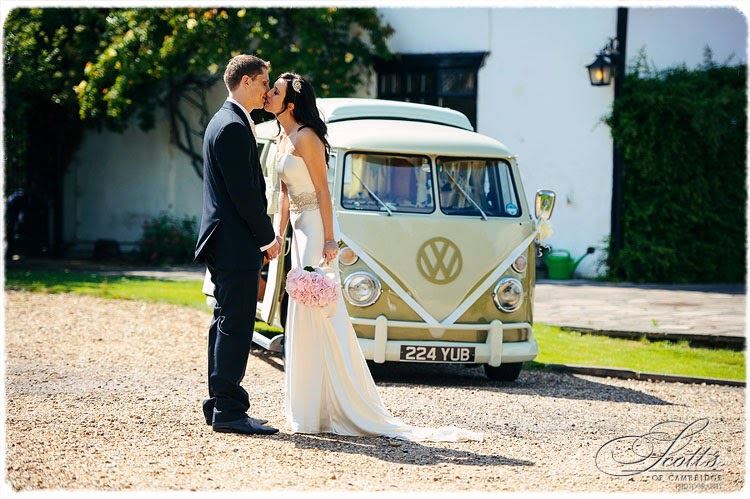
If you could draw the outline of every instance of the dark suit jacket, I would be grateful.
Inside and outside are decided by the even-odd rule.
[[[262,262],[262,253],[259,248],[273,242],[275,235],[271,220],[267,214],[267,201],[265,195],[265,183],[260,165],[257,146],[246,117],[242,109],[234,103],[225,102],[220,110],[213,116],[206,129],[203,142],[203,209],[199,235],[195,252],[195,262],[205,262],[205,252],[210,249],[216,267],[222,269],[260,269]]]

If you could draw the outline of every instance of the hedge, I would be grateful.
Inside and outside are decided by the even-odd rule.
[[[715,65],[708,51],[703,66],[690,70],[683,65],[658,72],[644,64],[644,53],[632,72],[625,77],[621,95],[616,100],[611,113],[605,120],[624,158],[623,207],[623,248],[616,254],[609,248],[608,272],[611,279],[635,282],[669,282],[680,283],[745,282],[746,147],[747,143],[746,116],[746,65]]]

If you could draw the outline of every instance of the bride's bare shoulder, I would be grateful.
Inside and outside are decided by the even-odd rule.
[[[302,151],[304,154],[304,151],[316,152],[322,148],[323,148],[323,143],[313,129],[309,127],[307,127],[300,130],[294,137],[294,143],[295,149]]]

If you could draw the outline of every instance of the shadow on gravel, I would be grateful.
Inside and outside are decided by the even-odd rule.
[[[514,394],[581,400],[605,401],[654,405],[674,405],[671,403],[646,393],[634,389],[596,382],[571,374],[524,368],[516,382],[500,382],[488,380],[481,366],[468,366],[457,364],[405,363],[407,362],[378,364],[368,361],[368,366],[377,385],[413,385],[461,387]],[[283,372],[283,362],[280,356],[259,349],[252,352],[254,356]]]
[[[467,367],[463,365],[437,364],[391,363],[380,365],[368,362],[373,377],[377,384],[400,384],[457,387],[462,387],[513,394],[534,395],[545,397],[633,403],[648,405],[672,405],[671,403],[641,391],[588,380],[575,375],[538,370],[524,369],[517,380],[513,382],[498,382],[487,379],[481,367]]]
[[[330,434],[320,434],[314,435],[278,433],[273,438],[290,442],[300,449],[314,449],[360,455],[376,458],[384,461],[403,464],[432,465],[443,463],[457,465],[480,466],[494,465],[499,466],[534,466],[536,462],[495,455],[490,455],[461,450],[437,447],[429,447],[416,442],[396,441],[380,437],[345,436]],[[392,446],[389,442],[393,442],[398,446]]]
[[[279,371],[283,373],[284,371],[284,365],[283,360],[279,354],[273,352],[269,352],[260,347],[253,344],[250,351],[250,356],[262,361],[275,368]]]

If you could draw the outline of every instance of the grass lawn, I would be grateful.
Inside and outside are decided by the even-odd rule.
[[[90,273],[63,271],[58,272],[9,270],[6,274],[5,288],[9,289],[53,293],[70,292],[95,296],[104,298],[138,300],[187,306],[205,311],[208,310],[202,289],[202,281],[171,281],[132,276],[113,276]]]
[[[685,342],[678,342],[620,339],[563,331],[557,327],[538,323],[533,326],[541,353],[529,367],[541,367],[546,363],[584,365],[603,367],[617,367],[646,372],[695,376],[737,380],[745,380],[745,355],[743,351],[691,347]],[[210,311],[201,292],[202,281],[172,281],[138,277],[108,276],[92,273],[62,271],[56,272],[11,270],[6,272],[6,289],[53,293],[70,292],[85,294],[106,298],[140,300],[187,306],[206,312]],[[256,330],[270,336],[281,331],[262,322],[256,322]]]
[[[569,364],[587,366],[624,368],[644,372],[693,376],[745,381],[745,352],[726,349],[700,348],[689,346],[687,341],[651,341],[647,339],[634,340],[579,333],[572,331],[564,331],[557,327],[536,323],[534,329],[539,345],[540,353],[534,361],[541,363]]]

